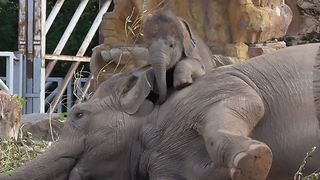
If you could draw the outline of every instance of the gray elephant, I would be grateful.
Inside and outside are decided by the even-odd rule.
[[[42,155],[17,171],[12,177],[1,177],[6,180],[75,179],[106,179],[129,180],[139,179],[162,180],[193,179],[191,180],[228,179],[244,180],[277,179],[291,179],[308,151],[314,146],[320,146],[319,120],[317,120],[313,92],[313,71],[314,61],[320,44],[310,44],[282,49],[270,54],[260,56],[241,64],[220,67],[201,77],[190,86],[179,91],[174,91],[162,105],[148,107],[153,102],[157,102],[150,95],[153,90],[153,71],[146,67],[132,73],[114,76],[111,80],[104,82],[90,101],[74,106],[67,120],[61,137],[57,143]],[[316,151],[305,169],[306,173],[320,168],[320,152]]]
[[[147,17],[144,23],[144,37],[145,43],[149,51],[150,62],[155,72],[155,76],[159,91],[159,103],[161,104],[165,101],[167,94],[167,88],[166,73],[168,69],[174,68],[173,84],[176,89],[181,89],[189,85],[197,78],[216,67],[216,64],[211,60],[212,56],[211,52],[207,46],[203,41],[192,29],[186,21],[179,17],[175,16],[173,12],[166,8],[157,11],[153,14]]]
[[[128,170],[132,167],[127,161],[128,155],[124,151],[130,152],[139,151],[131,148],[130,140],[134,143],[135,139],[131,139],[131,135],[135,135],[138,131],[143,121],[137,122],[138,118],[150,113],[153,109],[152,102],[144,96],[150,94],[152,87],[154,75],[151,68],[146,67],[129,74],[117,74],[113,76],[107,81],[101,84],[94,95],[86,102],[74,106],[68,116],[59,139],[46,151],[34,160],[28,163],[16,172],[14,176],[10,177],[0,176],[0,180],[4,180],[8,179],[15,180],[56,180],[103,179],[134,179],[135,175],[130,174],[112,173],[119,169]],[[107,116],[114,117],[113,121],[106,119]],[[131,116],[135,118],[130,120]]]

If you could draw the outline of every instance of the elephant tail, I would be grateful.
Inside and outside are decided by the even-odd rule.
[[[320,121],[320,47],[319,47],[315,60],[315,62],[313,72],[313,89],[314,99],[316,111],[316,115],[318,120]]]

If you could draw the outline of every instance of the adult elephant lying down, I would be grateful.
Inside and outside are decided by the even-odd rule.
[[[140,179],[163,180],[202,179],[256,179],[291,179],[307,151],[320,144],[319,122],[316,118],[312,87],[312,71],[316,55],[320,44],[311,44],[283,49],[274,53],[254,58],[245,63],[218,68],[202,77],[190,86],[171,95],[163,105],[148,109],[151,102],[145,99],[152,89],[153,81],[151,69],[145,68],[128,75],[119,75],[104,83],[90,101],[74,106],[69,116],[60,140],[46,152],[17,171],[13,177],[7,179],[31,180],[46,179],[110,179],[119,180]],[[306,172],[310,172],[320,167],[320,152],[317,150],[307,166]]]

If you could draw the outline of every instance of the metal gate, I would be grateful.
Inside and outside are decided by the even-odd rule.
[[[89,1],[90,0],[79,0],[78,6],[55,49],[53,54],[46,54],[45,48],[46,36],[49,30],[65,1],[66,0],[57,0],[50,14],[46,18],[46,0],[20,0],[19,3],[20,7],[19,12],[19,30],[18,49],[23,54],[26,61],[26,91],[23,96],[27,99],[26,109],[26,113],[30,113],[45,112],[45,103],[50,103],[50,112],[55,111],[58,104],[61,100],[62,96],[78,67],[81,62],[89,62],[91,58],[83,56],[87,49],[102,20],[104,14],[110,6],[111,0],[102,1],[99,11],[80,47],[76,55],[73,56],[60,54],[63,52],[62,51]],[[73,63],[62,81],[54,95],[51,96],[52,102],[45,102],[45,85],[54,67],[59,60],[64,61],[70,61]],[[91,75],[85,84],[82,91],[84,95],[89,90]],[[46,61],[48,61],[48,65],[44,66]]]
[[[10,94],[15,94],[19,96],[23,96],[23,76],[24,68],[23,70],[24,64],[23,59],[21,54],[20,53],[8,52],[2,52],[4,51],[0,52],[0,57],[5,57],[6,65],[6,77],[0,77],[0,89]]]

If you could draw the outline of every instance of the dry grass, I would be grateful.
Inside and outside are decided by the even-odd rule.
[[[135,12],[135,8],[133,8],[130,15],[126,18],[125,25],[125,31],[127,40],[132,39],[134,39],[134,45],[138,38],[141,38],[139,37],[143,36],[142,27],[143,29],[143,21],[148,15],[153,13],[155,11],[160,8],[165,1],[166,0],[163,0],[160,2],[152,9],[146,10],[148,9],[143,9],[143,13],[142,11],[138,16],[134,17]]]
[[[298,170],[294,176],[294,180],[318,180],[320,177],[320,173],[319,171],[320,169],[318,169],[312,173],[308,175],[306,175],[303,173],[303,169],[304,170],[306,165],[307,165],[308,160],[312,158],[312,154],[315,152],[316,148],[317,147],[313,147],[309,153],[308,151],[303,161]]]
[[[39,154],[43,152],[50,144],[51,143],[43,140],[35,140],[32,138],[32,134],[29,133],[27,137],[21,137],[17,140],[11,139],[4,139],[0,140],[0,173],[5,173],[3,174],[10,175],[16,168],[20,167],[27,162],[35,158]]]
[[[92,93],[88,93],[87,91],[84,91],[84,87],[81,86],[81,79],[85,77],[88,77],[88,81],[90,81],[90,72],[82,70],[85,68],[83,67],[82,66],[81,70],[74,73],[73,93],[73,94],[76,98],[77,99],[77,103],[80,103],[84,101],[89,99],[92,95]]]

